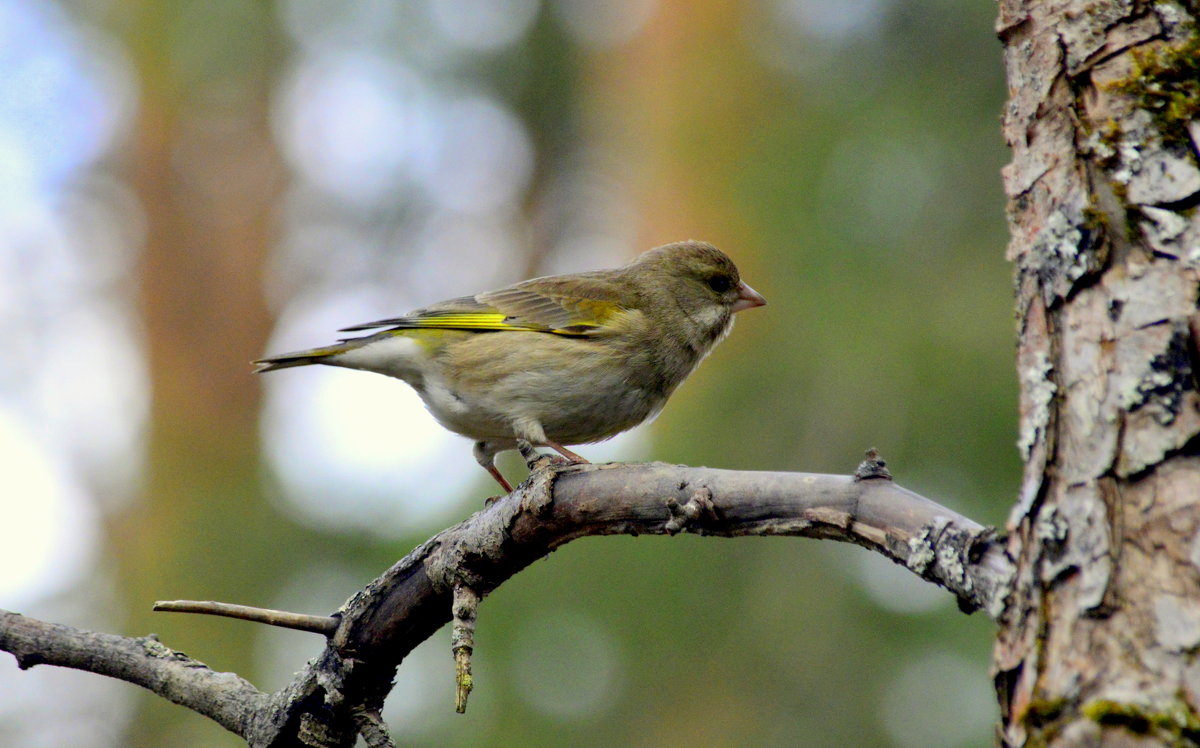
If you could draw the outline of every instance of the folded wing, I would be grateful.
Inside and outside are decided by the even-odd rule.
[[[626,308],[619,302],[616,284],[611,278],[595,275],[583,274],[569,278],[552,277],[536,279],[503,289],[445,301],[416,310],[405,316],[366,323],[344,328],[342,332],[356,332],[380,328],[403,329],[450,329],[480,331],[529,331],[571,336],[589,336],[601,331],[607,322]]]

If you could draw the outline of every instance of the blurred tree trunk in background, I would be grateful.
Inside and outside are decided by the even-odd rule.
[[[287,523],[262,521],[269,510],[261,494],[258,455],[258,388],[247,384],[251,360],[261,355],[271,323],[263,300],[262,276],[271,241],[282,171],[267,128],[267,92],[280,48],[269,4],[157,2],[126,3],[117,21],[143,82],[137,127],[130,147],[131,181],[144,208],[148,231],[141,262],[142,312],[153,398],[148,437],[147,471],[142,500],[112,522],[113,547],[118,558],[127,633],[138,635],[153,631],[219,670],[232,670],[252,678],[254,632],[204,617],[151,614],[154,599],[188,597],[265,602]],[[192,745],[238,744],[237,740],[214,724],[152,697],[145,697],[129,740],[136,745],[180,745],[181,735]],[[277,527],[275,535],[263,535],[262,528]]]
[[[756,113],[762,110],[760,98],[766,96],[760,67],[744,51],[741,38],[729,31],[744,25],[745,7],[711,0],[664,2],[643,33],[592,69],[593,117],[605,125],[604,131],[622,134],[628,141],[620,144],[638,183],[642,230],[637,246],[647,247],[690,238],[708,240],[737,256],[741,265],[751,265],[746,261],[753,232],[736,209],[733,178],[744,168]],[[753,276],[746,267],[742,274]]]
[[[1020,570],[994,653],[1005,745],[1179,745],[1200,743],[1200,534],[1200,399],[1196,387],[1200,172],[1197,168],[1200,52],[1194,5],[1093,2],[1041,3],[1030,0],[1002,0],[998,29],[1004,44],[1010,95],[1002,126],[1014,158],[1004,172],[1018,295],[1021,446],[1026,465],[1020,501],[1010,517],[1011,547]]]
[[[691,238],[712,242],[735,257],[743,277],[762,286],[767,270],[760,257],[765,238],[760,227],[746,217],[738,178],[744,176],[761,143],[763,120],[771,115],[765,104],[773,92],[758,60],[746,54],[744,37],[730,31],[746,26],[747,6],[715,0],[665,0],[644,30],[626,44],[593,60],[585,72],[588,116],[602,138],[615,139],[640,210],[636,246],[643,248]],[[660,416],[659,429],[672,435],[670,442],[657,445],[659,458],[671,460],[670,448],[704,462],[731,459],[731,444],[716,440],[700,425],[712,421],[715,406],[738,410],[732,403],[714,404],[715,397],[756,399],[760,383],[744,384],[756,376],[753,367],[701,367],[689,380],[690,398],[679,398]],[[731,360],[752,356],[762,342],[743,332],[723,342],[722,355]],[[756,453],[762,460],[764,435],[741,434],[742,458]]]

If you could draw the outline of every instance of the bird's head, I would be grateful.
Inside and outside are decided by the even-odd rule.
[[[658,247],[639,256],[629,267],[630,271],[673,295],[687,313],[693,314],[707,308],[725,315],[767,304],[765,298],[742,280],[736,266],[729,257],[712,245],[702,241],[688,240]]]

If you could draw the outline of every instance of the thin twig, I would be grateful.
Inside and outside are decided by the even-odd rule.
[[[176,601],[156,601],[153,607],[153,611],[192,613],[227,617],[261,623],[269,625],[321,634],[328,637],[336,631],[340,622],[339,617],[302,614],[285,611],[211,601],[174,600]]]

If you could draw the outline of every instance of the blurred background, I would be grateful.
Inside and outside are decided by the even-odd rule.
[[[156,631],[169,646],[276,690],[321,649],[319,638],[236,621],[150,613],[154,599],[203,598],[326,614],[421,540],[475,511],[495,489],[463,439],[440,430],[405,385],[374,375],[318,367],[253,377],[251,358],[332,341],[337,328],[537,275],[614,266],[659,243],[698,237],[722,246],[771,305],[749,313],[650,426],[580,452],[594,460],[657,460],[731,468],[850,473],[868,446],[880,448],[900,483],[986,523],[1002,524],[1018,478],[1010,280],[999,169],[1007,159],[997,125],[1005,91],[991,5],[943,0],[370,0],[0,0],[0,607],[76,626],[137,636]],[[421,646],[403,665],[385,715],[403,745],[974,746],[990,743],[996,710],[988,676],[991,623],[959,613],[950,597],[864,550],[811,540],[634,537],[578,540],[504,585],[480,609],[475,692],[466,716],[454,715],[448,630]],[[0,744],[7,746],[233,746],[239,742],[205,719],[118,681],[44,666],[22,673],[0,654]],[[500,467],[518,479],[524,469],[510,457]]]

